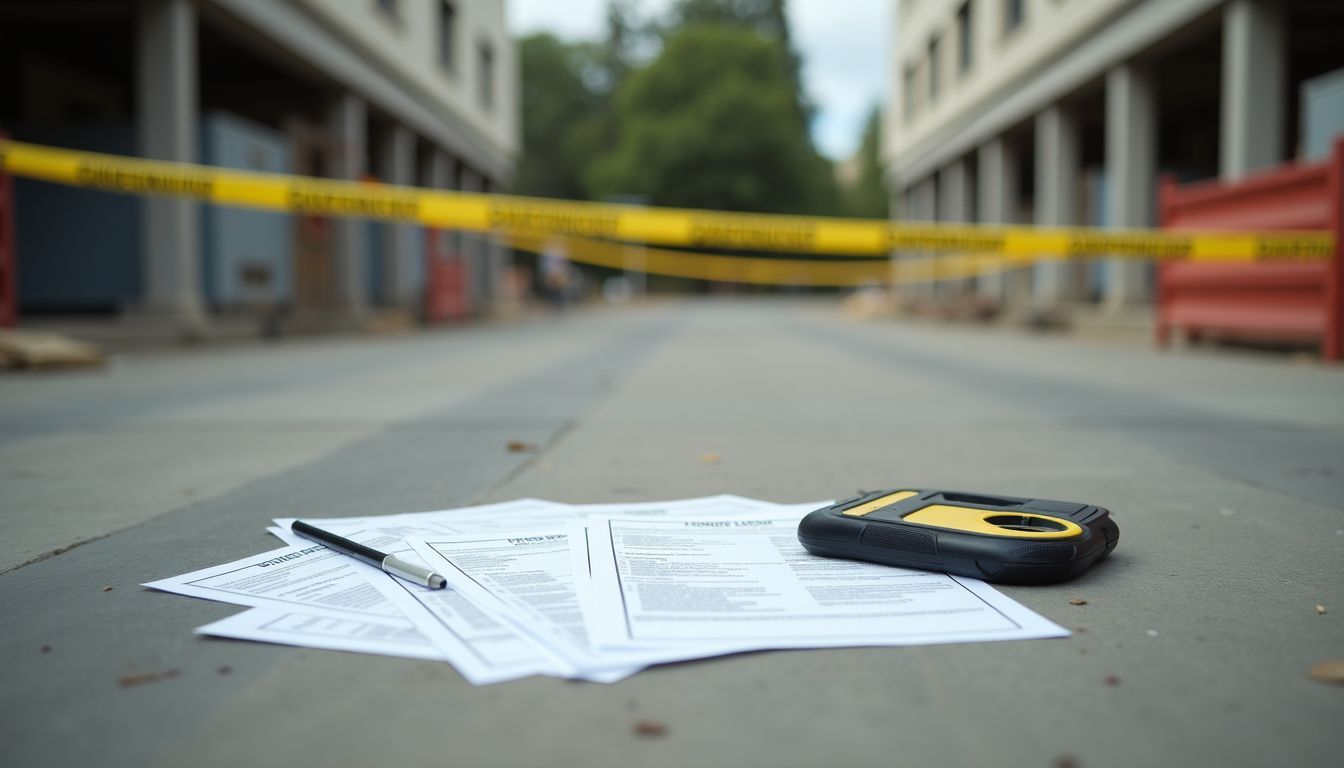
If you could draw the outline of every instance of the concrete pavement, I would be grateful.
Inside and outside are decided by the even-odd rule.
[[[846,321],[826,302],[695,301],[575,313],[549,322],[372,340],[329,340],[128,358],[108,373],[0,377],[0,512],[7,525],[0,547],[1,648],[11,664],[0,682],[0,735],[19,764],[359,765],[401,756],[408,765],[1142,765],[1335,765],[1344,690],[1306,679],[1311,664],[1344,655],[1344,371],[1269,357],[1198,352],[1164,356],[1144,348],[942,326]],[[574,502],[673,498],[725,492],[796,502],[903,483],[1091,501],[1112,508],[1123,534],[1115,556],[1073,583],[1004,591],[1076,632],[1067,640],[912,648],[763,653],[652,669],[611,687],[539,678],[474,689],[444,665],[194,638],[190,629],[241,609],[141,590],[136,584],[275,547],[261,527],[277,514],[351,515],[429,509],[532,495]],[[118,677],[170,669],[178,676],[124,689]],[[666,723],[667,736],[648,739],[631,732],[641,718]],[[510,439],[543,445],[539,455],[507,453]]]

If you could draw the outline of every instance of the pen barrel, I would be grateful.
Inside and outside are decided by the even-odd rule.
[[[291,530],[297,535],[318,543],[347,555],[355,557],[374,566],[380,566],[387,555],[384,553],[355,541],[342,537],[300,521],[294,521],[291,525]]]
[[[443,578],[432,570],[407,561],[393,555],[389,555],[382,560],[380,567],[386,572],[422,586],[438,589],[443,587]]]

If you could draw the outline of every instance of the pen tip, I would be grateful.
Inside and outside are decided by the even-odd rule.
[[[429,587],[432,589],[442,589],[446,587],[446,579],[438,574],[431,574],[429,578]]]

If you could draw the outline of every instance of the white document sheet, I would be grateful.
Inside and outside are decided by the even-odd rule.
[[[472,683],[496,682],[537,674],[573,677],[579,672],[545,646],[485,612],[454,589],[431,590],[373,570],[382,578],[370,577],[371,584],[427,637],[444,651]],[[532,499],[452,510],[361,518],[303,519],[313,525],[387,553],[393,553],[413,563],[422,563],[420,556],[404,543],[407,535],[456,535],[465,530],[489,531],[518,526],[553,525],[571,520],[577,514],[565,505]],[[294,518],[277,518],[274,534],[288,540],[296,537],[289,528]]]
[[[269,551],[240,560],[141,585],[149,588],[238,605],[298,608],[327,615],[351,615],[363,618],[403,618],[401,612],[378,591],[358,568],[364,566],[354,559],[316,544],[308,543]]]
[[[738,644],[755,649],[944,643],[1067,636],[1068,632],[977,580],[811,555],[796,540],[797,512],[729,519],[600,517],[589,518],[593,586],[591,623],[592,641],[600,649],[643,648],[653,645]]]
[[[615,651],[595,652],[591,649],[571,562],[567,533],[537,532],[514,536],[409,538],[410,544],[463,595],[521,631],[537,639],[575,670],[574,674],[601,681],[606,679],[602,673],[612,673],[619,679],[649,665],[736,651],[705,648],[628,648]]]
[[[438,533],[476,533],[497,530],[562,526],[569,520],[583,515],[569,505],[532,498],[526,498],[507,502],[424,512],[358,517],[320,518],[309,517],[297,518],[290,517],[276,518],[273,523],[283,531],[275,533],[293,544],[295,539],[302,540],[290,531],[291,523],[299,519],[320,528],[339,533],[335,528],[353,530],[365,527],[377,527],[388,531],[396,525],[427,527]]]
[[[666,503],[654,505],[631,505],[623,510],[620,505],[586,505],[579,507],[591,516],[613,515],[618,516],[659,517],[695,515],[704,516],[716,511],[723,517],[745,516],[764,512],[799,520],[809,512],[832,505],[833,501],[791,504],[779,504],[737,497],[731,498],[748,502],[753,509],[749,513],[736,505],[718,507],[704,502],[728,497],[712,497],[708,499],[692,499],[682,503]],[[586,628],[596,624],[596,607],[593,602],[591,537],[588,518],[570,521],[568,528],[571,568]],[[731,643],[719,646],[717,650],[697,644],[693,654],[668,657],[665,661],[685,660],[757,649],[753,644]],[[653,654],[657,646],[640,648]]]
[[[579,671],[611,670],[628,674],[644,666],[741,650],[737,645],[714,649],[702,645],[693,649],[655,648],[627,648],[620,652],[593,653],[587,633],[583,600],[588,591],[588,569],[577,565],[567,530],[517,530],[506,533],[448,536],[409,536],[408,543],[456,589],[476,603],[545,645]],[[613,512],[650,518],[676,514],[734,516],[778,509],[772,503],[726,495],[664,502],[587,505],[571,507],[577,516]],[[582,521],[574,518],[569,524],[582,532]]]
[[[406,620],[327,616],[296,609],[292,610],[266,607],[251,609],[195,629],[196,634],[304,647],[365,653],[434,661],[448,661],[438,647]]]
[[[778,510],[781,506],[770,502],[729,494],[652,502],[625,502],[572,505],[568,507],[574,514],[574,518],[579,519],[594,515],[607,515],[631,517],[663,517],[673,515],[684,516],[749,514],[765,510]]]
[[[149,588],[228,603],[280,610],[298,611],[315,616],[379,623],[403,622],[420,630],[437,648],[439,658],[451,662],[468,681],[478,685],[537,674],[538,668],[552,670],[559,666],[526,643],[531,655],[545,661],[536,665],[497,666],[466,639],[449,633],[433,637],[419,628],[423,625],[438,625],[414,599],[405,601],[413,616],[383,593],[387,581],[398,581],[376,568],[316,544],[284,548],[231,563],[145,584]],[[334,639],[319,647],[335,648]]]
[[[439,649],[439,657],[451,662],[468,681],[478,685],[540,674],[570,676],[571,670],[547,650],[494,619],[451,590],[427,590],[387,575],[379,569],[294,536],[286,527],[272,532],[284,539],[304,543],[144,585],[151,588],[241,605],[305,611],[320,616],[369,620],[390,619],[409,622]],[[574,516],[564,506],[536,500],[523,500],[498,505],[370,518],[336,518],[320,521],[332,531],[373,546],[401,550],[403,531],[428,525],[430,531],[455,531],[454,525],[490,527],[503,525],[506,517],[516,526],[566,520]],[[409,592],[419,590],[431,595],[417,601]],[[417,556],[408,550],[398,553],[415,560]],[[452,524],[434,522],[452,517]]]
[[[834,503],[829,501],[785,505],[731,495],[723,495],[666,502],[615,504],[598,504],[575,506],[575,510],[585,513],[580,519],[572,520],[565,530],[569,537],[571,569],[575,579],[576,590],[586,626],[591,626],[595,620],[592,590],[591,548],[588,518],[600,516],[635,517],[743,516],[765,512],[772,514],[801,517],[810,512]]]

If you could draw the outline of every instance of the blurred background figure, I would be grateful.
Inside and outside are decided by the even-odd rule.
[[[550,240],[540,256],[542,292],[549,305],[557,311],[562,310],[571,299],[575,298],[572,293],[575,287],[574,270],[570,263],[564,243],[558,240]]]

